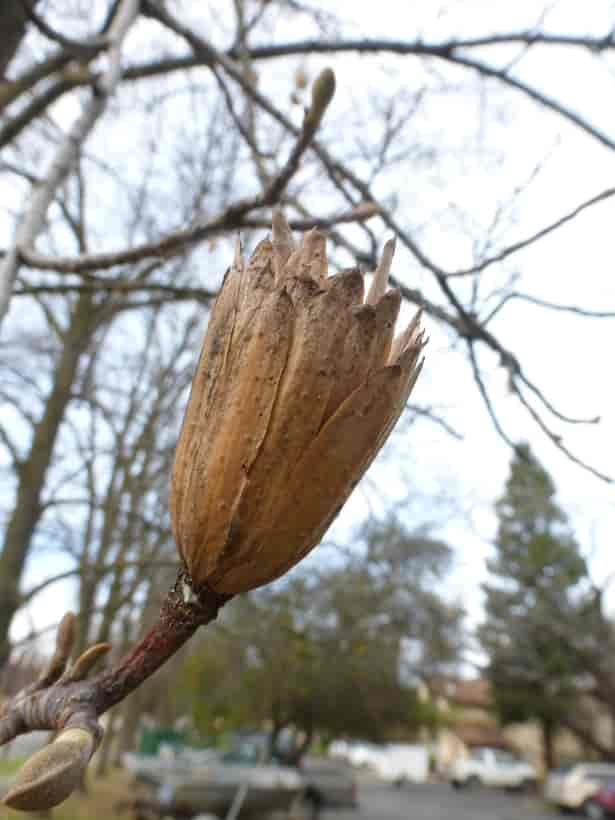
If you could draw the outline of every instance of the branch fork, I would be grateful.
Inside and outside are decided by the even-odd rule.
[[[103,730],[97,718],[125,698],[148,678],[191,637],[199,627],[214,620],[221,606],[232,596],[221,595],[206,587],[195,588],[189,576],[182,569],[165,599],[156,622],[134,648],[115,665],[92,678],[87,677],[95,665],[112,647],[108,644],[96,644],[88,649],[69,666],[68,661],[74,645],[76,616],[68,612],[58,626],[54,655],[38,681],[26,688],[0,711],[0,746],[20,734],[36,730],[48,730],[55,733],[51,742],[35,754],[22,766],[3,802],[11,808],[26,811],[37,811],[50,808],[65,800],[81,781],[91,758],[102,740]]]

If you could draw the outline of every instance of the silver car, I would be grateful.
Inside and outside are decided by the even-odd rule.
[[[300,764],[300,771],[304,779],[306,786],[304,802],[311,803],[315,809],[343,808],[348,809],[357,808],[357,786],[356,777],[352,768],[339,761],[326,758],[305,757]],[[313,811],[313,816],[317,816],[317,811]]]
[[[276,810],[288,811],[304,795],[306,788],[305,780],[295,768],[285,766],[262,764],[244,764],[212,759],[199,762],[180,756],[174,759],[164,760],[137,755],[127,755],[124,759],[125,767],[134,774],[136,782],[133,809],[137,818],[142,820],[169,815],[178,818],[191,818],[203,813],[225,818],[234,805],[242,818],[255,817]]]

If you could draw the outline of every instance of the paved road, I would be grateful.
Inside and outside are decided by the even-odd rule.
[[[359,788],[360,813],[340,812],[325,812],[322,820],[400,820],[553,820],[560,817],[559,813],[547,810],[539,798],[500,791],[484,789],[456,791],[446,785],[414,785],[399,789],[378,785],[366,785]]]

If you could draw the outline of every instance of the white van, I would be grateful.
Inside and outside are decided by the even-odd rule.
[[[496,748],[484,747],[477,747],[470,750],[467,756],[458,758],[453,764],[450,771],[450,782],[456,788],[479,785],[517,789],[534,787],[537,781],[537,771],[531,764],[510,751]]]
[[[406,783],[421,783],[427,781],[429,774],[429,756],[427,748],[423,745],[415,744],[390,743],[383,747],[372,764],[379,777],[395,785],[400,786]]]

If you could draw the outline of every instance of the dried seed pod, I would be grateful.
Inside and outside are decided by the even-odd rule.
[[[400,293],[386,288],[395,244],[389,241],[365,302],[362,276],[355,270],[328,277],[324,235],[312,230],[296,248],[281,213],[274,214],[273,242],[261,242],[246,267],[236,258],[213,309],[176,453],[171,492],[172,524],[179,551],[196,587],[203,584],[220,593],[235,595],[278,578],[316,545],[381,447],[401,413],[420,370],[423,341],[417,318],[394,342],[394,328],[400,305]]]

